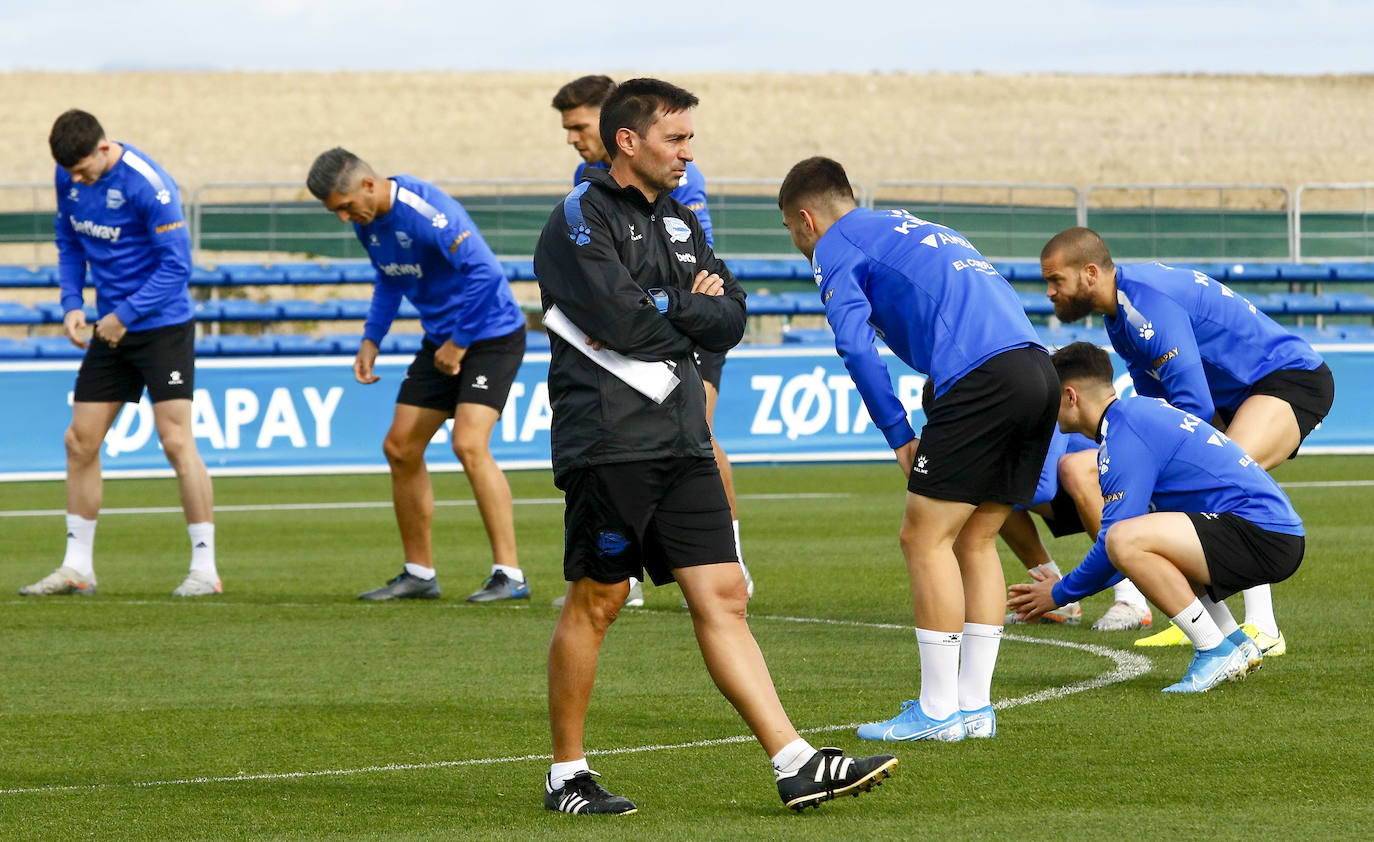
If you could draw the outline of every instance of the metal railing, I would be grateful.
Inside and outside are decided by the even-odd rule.
[[[1374,182],[1354,183],[1317,183],[1301,185],[1297,190],[1294,203],[1293,260],[1374,260],[1374,186]]]
[[[1220,183],[1216,184],[1110,184],[1087,186],[1081,193],[1081,223],[1103,235],[1115,256],[1124,259],[1166,259],[1200,261],[1241,259],[1254,260],[1292,260],[1293,250],[1293,220],[1289,189],[1281,184]]]
[[[1047,239],[1065,228],[1082,224],[1080,191],[1071,185],[1033,183],[906,181],[877,181],[866,198],[868,206],[878,209],[902,208],[955,229],[975,243],[983,254],[992,259],[1036,259]]]

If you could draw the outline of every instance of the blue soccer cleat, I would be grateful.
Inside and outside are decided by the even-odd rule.
[[[466,602],[487,602],[526,599],[530,598],[530,589],[527,581],[516,581],[512,579],[503,571],[498,570],[492,573],[485,581],[481,588],[467,597]]]
[[[1258,643],[1252,639],[1240,628],[1228,635],[1227,639],[1236,645],[1246,659],[1247,663],[1245,675],[1249,675],[1259,670],[1262,666],[1264,656]]]
[[[959,741],[965,739],[966,731],[963,714],[957,711],[946,719],[936,720],[923,713],[918,700],[906,700],[897,716],[887,721],[862,725],[857,729],[857,736],[862,739],[878,741],[916,741],[920,740]]]
[[[996,720],[995,713],[991,705],[973,710],[964,710],[960,712],[963,718],[967,738],[991,738],[996,736]]]
[[[1196,652],[1182,680],[1162,690],[1168,693],[1199,693],[1204,692],[1224,682],[1243,678],[1248,670],[1248,662],[1246,654],[1228,640],[1224,640],[1219,646],[1210,650]]]

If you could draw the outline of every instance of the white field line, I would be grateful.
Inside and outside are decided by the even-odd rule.
[[[159,780],[0,789],[0,795],[28,794],[126,788],[142,788],[328,777],[385,772],[414,771],[552,760],[552,756],[545,754],[522,755],[406,764],[385,764],[350,768]],[[1073,694],[1131,680],[1148,672],[1151,667],[1150,658],[1140,654],[1098,645],[1016,635],[1005,635],[1004,640],[1069,648],[1108,658],[1115,662],[1112,669],[1088,680],[1042,690],[1022,696],[994,702],[994,709],[1005,709],[1061,698]],[[643,745],[587,751],[588,756],[607,756],[638,753],[673,751],[751,742],[755,739],[751,734],[670,744]],[[750,618],[755,620],[840,626],[909,632],[912,628],[906,625],[825,619],[763,615]],[[856,723],[799,729],[803,735],[857,729],[862,723]],[[635,610],[635,613],[668,614],[673,612]]]
[[[215,506],[215,513],[283,511],[319,511],[361,509],[392,509],[392,501],[358,501],[354,502],[338,502],[220,505]],[[738,499],[749,500],[784,500],[829,499],[852,496],[846,493],[764,493],[738,495]],[[106,508],[101,510],[100,515],[182,514],[182,508],[178,506],[122,508]],[[65,515],[65,509],[49,509],[45,510],[0,510],[0,517],[44,517]],[[560,497],[542,498],[518,498],[513,501],[516,505],[543,505],[564,504],[564,498]],[[436,500],[434,506],[439,507],[474,507],[476,500]]]

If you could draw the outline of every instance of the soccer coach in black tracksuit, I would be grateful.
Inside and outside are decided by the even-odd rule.
[[[550,385],[554,482],[566,494],[564,571],[570,585],[549,652],[549,699],[554,761],[545,787],[545,807],[566,812],[626,813],[636,809],[628,799],[608,793],[592,780],[583,750],[583,729],[600,647],[628,592],[630,577],[680,583],[710,675],[773,758],[784,803],[803,806],[869,784],[887,774],[889,757],[879,762],[827,763],[796,733],[778,699],[762,655],[746,623],[747,589],[735,554],[730,512],[713,454],[702,383],[692,359],[694,345],[722,353],[741,341],[745,324],[745,294],[722,261],[712,253],[694,213],[670,196],[691,158],[693,94],[659,80],[643,79],[622,83],[602,107],[600,130],[611,159],[610,171],[589,167],[580,183],[551,214],[536,248],[535,265],[545,311],[555,305],[595,343],[641,361],[667,361],[681,381],[660,404],[641,394],[557,336],[551,335]]]

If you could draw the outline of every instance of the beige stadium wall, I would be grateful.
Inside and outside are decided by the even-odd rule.
[[[1082,185],[1107,182],[1302,182],[1374,180],[1374,77],[1109,76],[663,74],[699,94],[696,154],[708,177],[779,178],[799,158],[822,153],[843,161],[855,180],[901,179],[1048,182]],[[577,157],[566,145],[549,99],[573,73],[158,73],[89,74],[0,73],[0,182],[49,181],[52,170],[45,139],[54,116],[70,106],[95,112],[113,137],[137,144],[164,165],[186,190],[210,181],[301,180],[318,151],[344,144],[385,172],[406,172],[425,178],[568,178]]]

